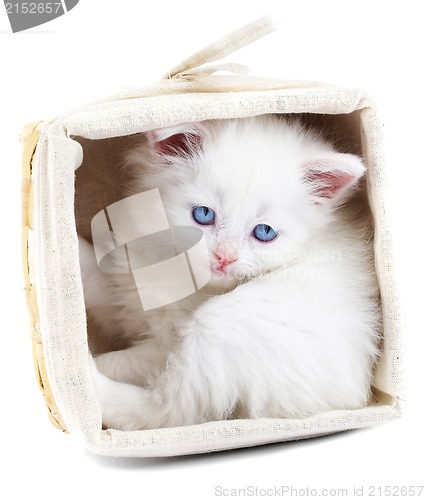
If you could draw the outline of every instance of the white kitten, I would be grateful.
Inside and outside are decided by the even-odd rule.
[[[185,124],[147,133],[147,142],[131,152],[128,159],[133,179],[128,194],[158,188],[171,225],[202,227],[209,248],[212,277],[208,285],[193,295],[170,305],[144,312],[131,275],[108,275],[98,270],[90,245],[81,241],[82,271],[88,312],[106,335],[124,336],[133,346],[129,348],[96,356],[93,373],[106,427],[127,430],[185,425],[230,418],[280,417],[299,418],[327,410],[359,408],[367,404],[370,393],[373,366],[376,359],[379,322],[376,281],[372,269],[372,252],[364,220],[349,221],[340,206],[352,193],[365,168],[356,156],[336,152],[333,147],[312,132],[305,131],[298,123],[288,123],[274,115],[246,119]]]

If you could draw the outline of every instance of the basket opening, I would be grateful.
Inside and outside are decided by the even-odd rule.
[[[74,137],[81,145],[83,149],[83,162],[76,172],[75,191],[75,214],[77,230],[80,235],[88,241],[92,241],[91,228],[91,222],[94,216],[108,206],[124,198],[125,194],[121,188],[125,184],[126,178],[126,170],[121,168],[124,154],[130,149],[145,140],[143,133],[118,137],[112,137],[107,139],[93,140],[81,137]],[[334,115],[314,114],[288,115],[289,119],[296,118],[302,120],[307,126],[320,130],[324,137],[331,140],[340,152],[355,154],[362,156],[362,135],[360,119],[360,111],[348,114]],[[362,223],[367,219],[373,224],[372,214],[368,199],[367,182],[366,177],[362,182],[360,191],[353,200],[348,203],[348,210],[352,210],[356,214],[357,222]],[[97,330],[95,325],[88,316],[88,328],[89,342],[93,350],[98,353],[125,348],[127,345],[125,340],[111,342],[104,339],[101,332]],[[396,399],[384,391],[374,389],[370,405],[393,405]]]

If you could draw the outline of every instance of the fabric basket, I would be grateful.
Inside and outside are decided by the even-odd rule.
[[[311,82],[290,81],[249,77],[240,65],[203,66],[223,57],[273,30],[273,22],[266,16],[236,31],[197,53],[166,74],[160,82],[142,89],[127,91],[101,101],[80,107],[51,120],[29,125],[23,130],[23,248],[26,292],[30,316],[36,373],[53,424],[62,430],[79,436],[91,451],[105,455],[150,457],[192,454],[312,437],[381,423],[400,417],[403,385],[398,299],[393,267],[390,225],[386,215],[385,190],[385,174],[380,127],[373,104],[363,91]],[[89,238],[90,221],[97,212],[117,200],[114,188],[117,172],[114,168],[122,151],[137,140],[138,135],[146,131],[179,123],[211,119],[240,118],[270,113],[303,115],[341,132],[363,157],[367,165],[366,191],[374,221],[376,270],[380,287],[383,316],[382,354],[375,374],[373,399],[369,406],[358,410],[334,411],[299,420],[287,419],[228,420],[177,428],[126,432],[111,429],[103,430],[101,413],[89,370],[86,316],[79,262],[77,231]],[[222,75],[223,71],[231,71],[237,75]]]

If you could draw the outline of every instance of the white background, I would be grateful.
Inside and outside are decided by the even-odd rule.
[[[214,498],[214,487],[241,488],[249,485],[271,488],[282,485],[304,488],[349,488],[350,494],[354,486],[417,485],[425,483],[424,446],[424,310],[423,231],[424,165],[423,86],[424,34],[421,1],[364,0],[348,1],[264,1],[252,2],[221,0],[208,3],[190,0],[169,2],[82,0],[70,13],[47,24],[20,34],[12,34],[4,8],[0,7],[0,52],[1,56],[0,99],[1,187],[2,261],[1,286],[2,332],[1,379],[1,452],[5,459],[0,486],[2,498],[86,498],[206,498]],[[63,435],[49,424],[32,372],[31,346],[22,288],[20,233],[20,147],[17,136],[23,124],[57,115],[72,107],[113,93],[125,87],[137,87],[155,80],[182,59],[230,31],[269,12],[281,21],[279,30],[227,59],[251,66],[251,74],[320,80],[367,90],[377,103],[385,133],[388,176],[389,211],[393,218],[405,328],[407,383],[407,403],[403,419],[368,430],[351,432],[325,438],[210,455],[171,459],[115,459],[92,456],[74,437]]]

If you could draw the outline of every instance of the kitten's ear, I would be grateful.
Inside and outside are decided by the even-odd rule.
[[[324,158],[306,162],[303,166],[304,172],[304,181],[309,187],[310,192],[313,196],[317,204],[334,204],[341,203],[348,196],[350,191],[364,174],[365,168],[360,158],[350,154],[335,153]]]
[[[192,156],[202,149],[207,132],[206,126],[198,122],[193,123],[186,123],[167,128],[145,132],[151,147],[156,153],[163,155],[177,157],[183,157]]]

